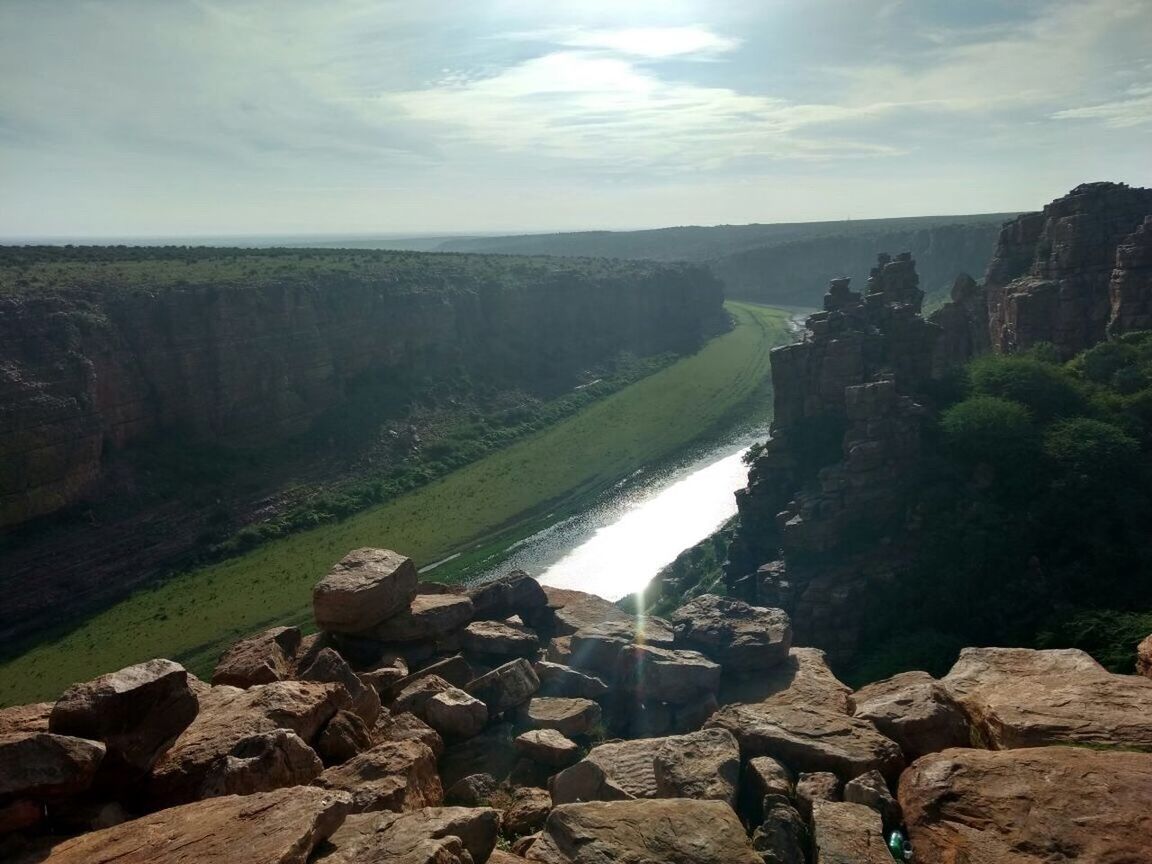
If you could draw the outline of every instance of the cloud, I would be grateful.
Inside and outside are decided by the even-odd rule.
[[[692,57],[702,59],[733,51],[741,44],[741,40],[717,34],[708,28],[698,25],[691,26],[596,29],[570,28],[566,30],[548,30],[509,34],[506,38],[549,42],[563,47],[586,49],[601,49],[624,55],[653,59]]]
[[[1059,120],[1078,120],[1099,121],[1108,128],[1117,129],[1130,128],[1145,125],[1152,125],[1152,86],[1144,85],[1134,85],[1129,87],[1123,99],[1082,107],[1066,109],[1055,112],[1052,117]]]

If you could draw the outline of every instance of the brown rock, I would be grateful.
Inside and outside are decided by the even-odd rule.
[[[841,789],[841,781],[836,775],[829,772],[800,773],[795,786],[794,797],[797,808],[801,814],[810,819],[812,815],[814,801],[826,801],[833,802],[842,800]]]
[[[352,811],[357,813],[379,810],[405,811],[442,804],[443,794],[440,779],[436,772],[436,760],[431,750],[416,740],[381,744],[357,756],[345,764],[325,770],[315,782],[319,787],[348,792],[352,798]]]
[[[458,738],[469,738],[478,734],[488,722],[488,712],[484,703],[458,688],[452,687],[433,695],[425,704],[425,715],[428,723],[443,736]]]
[[[438,638],[459,629],[472,619],[474,612],[472,603],[466,596],[455,594],[418,594],[412,601],[409,608],[389,618],[367,632],[370,637],[386,643],[397,643],[416,642]]]
[[[244,688],[286,679],[292,676],[296,653],[301,644],[301,634],[297,627],[276,627],[234,643],[223,655],[217,665],[212,677],[212,684],[233,686]]]
[[[751,606],[741,600],[713,595],[702,595],[689,602],[672,614],[671,619],[677,646],[699,651],[723,666],[726,672],[741,674],[764,671],[778,665],[787,658],[792,640],[791,622],[783,610]]]
[[[587,699],[552,697],[534,697],[521,710],[521,718],[524,723],[536,729],[553,729],[568,737],[584,735],[592,731],[601,721],[601,709],[597,703]]]
[[[994,750],[1067,743],[1152,748],[1152,680],[1138,676],[1110,674],[1083,651],[1068,649],[1040,651],[1006,648],[969,648],[962,651],[956,663],[942,682],[970,717],[977,736]]]
[[[518,736],[514,742],[517,749],[530,759],[540,764],[555,767],[563,767],[571,764],[580,758],[580,747],[555,729],[539,729],[526,732]]]
[[[462,644],[465,650],[477,654],[504,657],[534,657],[539,650],[539,640],[535,632],[525,626],[499,621],[480,620],[470,623],[464,630],[462,636]]]
[[[527,860],[519,855],[499,849],[494,849],[488,860],[488,864],[524,864]]]
[[[109,748],[102,770],[142,774],[150,769],[158,758],[194,720],[198,711],[197,699],[188,685],[187,674],[183,667],[169,660],[157,659],[129,667],[71,687],[57,701],[50,716],[49,727],[53,733],[101,741]]]
[[[91,785],[96,772],[105,756],[106,749],[103,743],[62,735],[38,732],[29,734],[10,734],[0,738],[0,800],[11,798],[53,799],[71,796],[83,791]]]
[[[778,795],[789,799],[793,792],[794,778],[791,772],[777,760],[764,756],[749,759],[745,772],[745,782],[753,799],[758,801],[766,795]]]
[[[313,589],[313,608],[317,626],[322,630],[354,634],[367,631],[407,608],[414,597],[418,578],[416,568],[410,559],[389,550],[362,548],[348,553]]]
[[[808,772],[831,771],[846,780],[875,769],[893,780],[905,765],[900,748],[882,735],[868,722],[820,707],[810,707],[798,704],[768,702],[756,704],[724,706],[705,724],[705,728],[725,728],[738,738],[742,755],[747,757],[769,755],[795,770]]]
[[[816,864],[891,864],[892,858],[884,839],[879,814],[869,808],[858,804],[818,800],[813,803],[813,832]],[[926,858],[931,861],[940,859]]]
[[[736,739],[725,730],[713,729],[665,739],[656,746],[653,761],[657,797],[678,798],[711,799],[724,801],[735,807],[740,768],[740,755]]]
[[[201,798],[235,794],[246,795],[310,783],[318,777],[323,769],[322,762],[315,752],[296,735],[288,730],[277,729],[258,733],[239,740],[225,755],[210,766],[198,793]]]
[[[590,674],[610,679],[616,672],[620,653],[625,647],[634,643],[669,649],[674,648],[674,636],[667,623],[657,618],[633,618],[623,621],[608,621],[582,628],[570,637],[571,665]]]
[[[583,592],[545,587],[549,602],[549,606],[553,608],[553,631],[555,636],[564,636],[571,635],[584,628],[608,622],[631,622],[631,617],[614,604],[600,597]]]
[[[4,708],[0,708],[0,737],[15,734],[28,734],[49,731],[49,719],[54,703],[37,703]]]
[[[484,702],[491,717],[527,702],[538,689],[540,683],[530,663],[523,657],[503,665],[471,681],[466,688],[467,692]]]
[[[214,687],[199,699],[200,711],[195,720],[181,735],[171,749],[157,762],[148,785],[148,796],[153,805],[170,806],[203,797],[205,780],[219,761],[226,758],[247,741],[278,729],[286,729],[294,733],[306,744],[314,740],[326,723],[342,708],[350,708],[350,701],[342,685],[330,683],[282,681],[243,690],[226,686]]]
[[[27,799],[18,799],[0,805],[0,839],[4,835],[33,828],[44,820],[44,803]],[[0,846],[0,852],[4,847]]]
[[[547,661],[558,664],[570,664],[572,653],[571,643],[572,635],[551,638],[549,642],[546,651],[546,657]]]
[[[729,806],[721,802],[684,799],[664,799],[567,804],[555,808],[550,814],[540,837],[527,852],[528,860],[548,864],[604,864],[608,862],[674,862],[678,864],[763,864],[760,856],[754,852],[742,826]]]
[[[465,860],[481,864],[488,860],[496,842],[500,821],[498,812],[490,808],[426,807],[421,809],[403,813],[374,813],[349,816],[328,842],[334,851],[319,859],[324,864],[373,864],[379,862],[402,864],[420,864],[453,860],[452,855],[461,863]],[[457,841],[460,848],[454,849],[452,843],[442,844],[435,841]]]
[[[380,699],[375,689],[365,684],[356,674],[345,660],[332,648],[325,647],[316,653],[309,663],[298,670],[297,677],[302,681],[314,681],[324,683],[334,683],[342,685],[347,692],[352,704],[351,709],[361,717],[369,727],[375,723],[381,708]]]
[[[464,688],[475,676],[472,665],[462,656],[457,654],[428,664],[412,672],[393,686],[392,691],[393,696],[408,686],[421,678],[436,675],[453,686]]]
[[[881,816],[885,830],[890,831],[899,827],[903,822],[902,814],[898,803],[892,795],[884,778],[877,771],[871,771],[852,780],[844,785],[843,797],[845,801],[865,805],[877,811]]]
[[[551,777],[548,784],[554,805],[593,801],[631,800],[637,797],[624,789],[613,779],[601,765],[588,759],[584,759]],[[635,758],[631,761],[640,765],[614,765],[617,774],[624,774],[639,770],[651,778],[650,761]],[[624,755],[634,757],[636,752],[626,750]],[[654,790],[654,777],[648,785]],[[613,745],[600,745],[608,748]]]
[[[411,713],[393,714],[384,710],[372,731],[373,744],[404,741],[418,741],[426,746],[439,758],[444,753],[444,742],[440,735],[422,720]]]
[[[513,836],[533,833],[541,829],[552,807],[551,793],[543,789],[532,787],[524,787],[514,790],[511,802],[504,812],[503,821],[503,830],[505,834]]]
[[[1152,635],[1150,635],[1139,643],[1137,648],[1136,673],[1152,679]]]
[[[316,746],[316,750],[325,765],[341,764],[373,746],[371,730],[359,715],[348,711],[341,710],[331,719],[320,734]]]
[[[435,695],[455,688],[437,675],[428,675],[417,678],[398,693],[390,708],[393,714],[412,713],[426,721],[425,709],[428,702]]]
[[[439,770],[446,789],[465,776],[481,773],[487,774],[501,781],[508,779],[521,756],[514,743],[514,729],[510,723],[498,723],[491,726],[479,735],[456,743],[446,749],[439,761]]]
[[[492,798],[499,790],[500,784],[494,777],[485,773],[478,773],[466,776],[458,780],[445,790],[444,797],[445,803],[455,806],[468,807],[488,806]]]
[[[947,862],[971,861],[992,864],[1057,864],[1061,862],[1152,862],[1152,754],[1063,747],[1044,747],[1000,752],[957,748],[921,758],[901,777],[899,795],[917,860]]]
[[[810,845],[807,825],[797,810],[790,805],[787,798],[777,795],[770,795],[765,797],[762,824],[756,828],[752,838],[753,848],[761,854],[764,864],[806,864],[807,858],[805,851]]]
[[[585,674],[565,665],[548,661],[537,661],[532,665],[540,681],[539,695],[574,698],[598,699],[604,697],[608,692],[609,688],[600,678]]]
[[[477,618],[493,620],[502,620],[518,614],[526,621],[534,613],[548,605],[548,597],[537,581],[522,571],[513,571],[507,575],[485,583],[467,592],[475,608],[475,614]]]
[[[346,797],[302,786],[247,796],[220,797],[164,810],[145,817],[58,843],[46,855],[35,853],[18,861],[22,864],[208,864],[237,861],[240,854],[245,864],[305,864],[316,845],[336,830],[348,809]]]
[[[837,679],[828,666],[823,651],[813,648],[792,648],[786,659],[774,668],[756,676],[737,680],[725,680],[719,695],[721,704],[771,701],[778,704],[797,703],[810,706],[817,706],[840,713],[851,713],[851,689]]]
[[[393,686],[398,682],[409,675],[409,668],[404,658],[399,654],[387,652],[372,664],[372,668],[358,674],[362,681],[375,689],[382,700],[386,697],[390,699],[393,692]]]
[[[898,743],[909,762],[924,754],[954,747],[970,746],[971,730],[966,716],[943,685],[927,673],[918,671],[902,673],[888,679],[867,685],[854,694],[855,716],[872,722],[880,732]]]
[[[633,694],[644,700],[655,700],[683,705],[716,693],[720,683],[721,667],[698,652],[692,651],[656,648],[643,645],[631,645],[620,652],[616,683],[622,691]]]

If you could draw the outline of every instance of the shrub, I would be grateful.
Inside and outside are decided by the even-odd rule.
[[[969,369],[971,381],[976,394],[1008,399],[1026,406],[1039,419],[1078,414],[1084,410],[1084,395],[1068,370],[1030,357],[991,355],[974,360]]]
[[[1043,453],[1072,477],[1082,482],[1110,483],[1131,472],[1139,457],[1139,443],[1116,425],[1088,418],[1075,418],[1056,423],[1044,433]]]
[[[1035,434],[1030,413],[1024,406],[1006,399],[989,396],[974,396],[955,405],[943,413],[940,424],[945,447],[965,461],[1010,465],[1016,460],[1027,456],[1034,450]]]

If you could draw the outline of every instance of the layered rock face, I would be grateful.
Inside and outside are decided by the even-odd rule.
[[[1134,188],[1115,183],[1088,183],[1046,206],[1042,212],[1019,217],[1005,226],[985,279],[991,344],[996,351],[1015,351],[1043,342],[1051,343],[1066,358],[1103,340],[1105,334],[1146,327],[1149,286],[1149,242],[1142,225],[1152,210],[1152,189]]]
[[[350,272],[322,272],[309,279],[247,287],[224,284],[173,284],[151,290],[73,287],[0,297],[0,529],[61,508],[98,489],[106,451],[171,432],[226,444],[261,444],[303,431],[323,412],[341,401],[349,384],[364,373],[389,374],[401,382],[423,375],[450,374],[462,364],[473,377],[522,387],[561,383],[573,373],[625,349],[644,354],[691,346],[720,311],[721,285],[702,269],[676,265],[604,265],[589,273],[565,262],[553,266],[482,263],[441,273],[433,255],[417,283],[409,275],[359,277]]]
[[[803,342],[773,350],[772,369],[775,398],[773,436],[751,467],[748,487],[737,494],[741,522],[731,545],[726,570],[730,591],[749,601],[788,609],[800,644],[817,645],[833,653],[851,650],[857,636],[859,595],[890,559],[904,522],[904,490],[914,477],[923,411],[916,395],[931,376],[940,328],[919,316],[923,297],[912,257],[906,253],[894,258],[881,254],[862,294],[851,291],[848,279],[833,280],[825,300],[825,310],[808,318]],[[846,541],[860,533],[892,538],[881,554],[846,552]]]
[[[0,858],[17,862],[268,862],[272,864],[485,864],[642,862],[781,864],[885,862],[905,826],[918,860],[1058,863],[1069,860],[1151,862],[1152,680],[1108,673],[1080,652],[969,648],[943,680],[912,671],[853,692],[833,675],[821,650],[788,647],[792,628],[785,612],[706,594],[674,611],[672,624],[652,617],[573,625],[562,611],[604,602],[576,591],[552,591],[521,572],[469,590],[411,582],[407,557],[385,549],[352,551],[316,588],[316,614],[341,629],[302,638],[296,628],[280,627],[241,640],[222,657],[211,687],[170,661],[156,659],[71,687],[57,703],[0,709]],[[436,616],[418,641],[408,634],[429,596],[464,600],[469,611],[461,620]],[[461,641],[460,634],[481,623],[533,634],[536,647]],[[574,644],[565,664],[547,660]]]

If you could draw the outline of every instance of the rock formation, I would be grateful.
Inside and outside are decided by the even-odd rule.
[[[970,649],[943,680],[912,672],[852,692],[831,673],[820,650],[786,647],[792,627],[784,611],[704,594],[671,613],[671,625],[656,618],[589,624],[558,637],[575,619],[564,608],[598,605],[588,594],[543,588],[522,572],[471,590],[424,595],[404,577],[412,562],[389,550],[355,549],[317,585],[317,616],[341,628],[302,639],[289,627],[242,639],[222,656],[216,676],[242,684],[204,684],[170,661],[154,660],[70,688],[58,702],[0,709],[0,858],[17,862],[275,862],[279,864],[524,864],[600,864],[607,861],[674,861],[678,864],[788,864],[887,861],[886,833],[906,824],[920,860],[1058,861],[1081,860],[1152,861],[1147,843],[1152,772],[1152,680],[1109,674],[1080,652]],[[437,619],[448,629],[426,634],[429,642],[388,641],[391,620],[409,621],[426,596],[465,598],[470,616]],[[455,637],[477,623],[503,623],[535,638],[536,650],[493,667],[491,645],[464,646]],[[557,637],[577,645],[568,665],[545,659]],[[133,783],[109,782],[104,765],[133,768]],[[372,688],[376,702],[355,697],[360,688]]]

